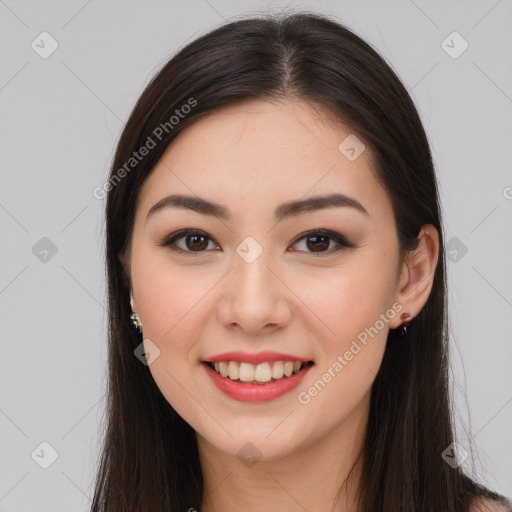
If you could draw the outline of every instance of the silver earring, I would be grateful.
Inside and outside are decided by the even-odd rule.
[[[132,320],[132,322],[137,329],[138,327],[139,332],[142,332],[141,326],[142,328],[142,323],[139,316],[137,312],[133,312],[130,317]]]
[[[142,323],[139,316],[137,312],[133,312],[133,297],[130,293],[130,304],[132,309],[132,313],[130,317],[134,326],[140,331],[138,332],[142,332],[141,327],[142,327]]]

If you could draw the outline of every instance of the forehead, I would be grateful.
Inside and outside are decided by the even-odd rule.
[[[249,158],[263,158],[267,169],[272,166],[270,161],[280,161],[296,153],[294,160],[301,161],[321,158],[322,162],[331,152],[331,158],[339,156],[339,145],[341,141],[354,132],[332,114],[317,105],[293,99],[269,100],[258,99],[245,101],[232,105],[228,105],[207,114],[183,131],[172,143],[167,152],[173,152],[173,159],[192,149],[197,149],[199,144],[201,148],[201,157],[220,158],[226,163],[239,158],[242,152]],[[175,146],[180,146],[177,151],[172,150]],[[226,147],[231,150],[225,154]],[[272,156],[267,160],[266,155]]]
[[[318,195],[338,192],[357,198],[371,214],[379,216],[390,212],[389,199],[372,172],[373,158],[368,145],[355,160],[350,160],[338,147],[347,140],[363,143],[362,138],[351,128],[318,106],[300,101],[288,99],[279,101],[251,100],[223,107],[198,119],[177,136],[154,167],[139,193],[139,204],[146,212],[156,202],[169,193],[185,193],[235,204],[239,201],[251,201],[255,204],[298,199],[308,195]]]

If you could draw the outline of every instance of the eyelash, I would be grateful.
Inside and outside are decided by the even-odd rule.
[[[339,245],[334,250],[330,249],[326,251],[316,253],[312,251],[297,251],[300,252],[307,252],[310,254],[317,256],[330,255],[341,250],[348,248],[355,248],[356,246],[352,244],[343,236],[338,233],[329,230],[321,229],[315,229],[302,234],[291,244],[294,245],[303,239],[315,236],[322,237],[327,237],[336,242]],[[171,251],[187,255],[198,256],[207,251],[193,251],[181,249],[175,245],[176,241],[187,236],[197,235],[209,239],[215,243],[217,243],[203,231],[192,229],[183,229],[168,236],[161,242],[157,245],[168,247]]]

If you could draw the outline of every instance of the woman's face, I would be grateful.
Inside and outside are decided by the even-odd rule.
[[[348,128],[306,103],[290,100],[277,103],[255,100],[217,110],[184,130],[166,151],[142,187],[138,197],[130,258],[134,305],[143,325],[144,346],[150,354],[150,371],[165,398],[208,444],[228,454],[239,455],[250,445],[262,459],[271,460],[297,451],[344,430],[349,424],[364,424],[371,386],[382,360],[388,329],[398,326],[401,307],[396,301],[399,275],[398,244],[391,201],[370,170],[371,155]],[[153,206],[174,194],[223,206],[218,208],[162,204],[148,215]],[[344,195],[352,201],[324,205],[321,200],[304,207],[284,207],[290,203],[335,195]],[[295,366],[285,361],[313,361],[294,377],[286,376]],[[162,244],[183,229],[194,233],[181,233],[171,246]],[[216,373],[206,362],[217,361],[217,370],[229,376]]]

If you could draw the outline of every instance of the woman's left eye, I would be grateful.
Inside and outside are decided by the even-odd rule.
[[[330,254],[346,248],[356,247],[348,241],[344,236],[338,233],[327,230],[317,230],[315,231],[310,231],[296,240],[293,245],[296,245],[299,241],[304,240],[305,242],[305,247],[314,249],[310,251],[305,251],[315,254],[323,254],[325,253]],[[330,242],[333,241],[337,245],[332,249]],[[329,249],[329,251],[325,250],[323,249]]]
[[[295,240],[291,247],[304,240],[305,246],[309,250],[303,251],[320,255],[325,253],[330,254],[345,248],[351,248],[355,247],[341,234],[327,230],[320,229],[305,233]],[[177,252],[191,254],[204,252],[208,248],[209,242],[214,242],[206,233],[196,230],[182,230],[172,234],[166,238],[158,245],[167,247],[171,250]],[[185,242],[183,247],[178,244],[183,238]],[[335,242],[335,247],[331,247],[331,242]],[[218,249],[218,244],[214,243]]]

